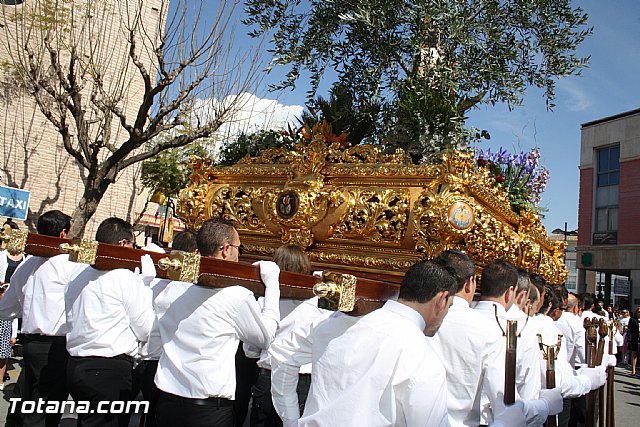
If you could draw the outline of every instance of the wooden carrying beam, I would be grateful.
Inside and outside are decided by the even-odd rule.
[[[148,255],[153,259],[157,277],[194,283],[204,287],[221,288],[237,285],[246,287],[258,295],[264,295],[264,286],[260,278],[259,267],[240,262],[231,262],[178,251],[165,254],[84,240],[76,240],[72,241],[38,234],[14,231],[10,236],[2,235],[3,244],[9,250],[44,257],[68,253],[72,261],[86,263],[101,271],[122,268],[133,271],[136,267],[141,268],[140,256]],[[282,271],[280,275],[281,297],[291,299],[307,299],[316,295],[320,297],[320,306],[324,308],[343,311],[355,315],[365,314],[379,307],[387,300],[397,298],[399,288],[398,284],[330,272],[324,273],[324,278]]]

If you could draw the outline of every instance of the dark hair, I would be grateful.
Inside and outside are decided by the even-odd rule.
[[[275,252],[273,260],[280,268],[282,270],[296,273],[307,274],[311,274],[311,264],[307,255],[299,246],[292,244],[288,244],[279,247]]]
[[[71,226],[71,217],[58,210],[51,210],[40,215],[37,222],[37,230],[39,234],[57,237],[65,230],[68,231]]]
[[[535,305],[539,300],[541,295],[536,286],[531,286],[529,296],[529,301],[530,299],[532,305]]]
[[[457,250],[448,250],[441,253],[437,258],[451,268],[454,269],[458,278],[456,292],[460,292],[464,287],[464,285],[469,278],[473,277],[476,273],[475,264],[467,254]]]
[[[558,284],[560,285],[554,285],[553,287],[554,291],[558,293],[558,294],[562,299],[563,303],[568,300],[568,295],[569,295],[568,291],[564,285],[562,284]]]
[[[456,291],[458,279],[454,269],[447,266],[443,261],[435,260],[423,260],[416,262],[405,274],[399,292],[398,298],[409,302],[426,303],[436,296],[440,292],[444,291],[452,296]]]
[[[518,276],[517,283],[517,287],[516,292],[519,293],[525,291],[530,291],[531,285],[532,285],[530,281],[529,274],[527,271],[519,267],[517,267]]]
[[[549,307],[553,308],[553,304],[554,294],[552,287],[546,284],[545,283],[544,288],[546,291],[543,302],[540,308],[539,312],[544,313]]]
[[[595,298],[593,294],[587,293],[583,295],[583,310],[589,310],[593,307],[595,300]]]
[[[11,218],[8,218],[3,224],[3,228],[6,224],[7,225],[13,230],[19,230],[19,227],[17,223],[13,222]]]
[[[132,225],[124,220],[116,217],[111,217],[102,221],[96,232],[95,238],[97,242],[116,245],[123,240],[133,241],[133,236]]]
[[[226,243],[232,244],[234,235],[234,227],[232,223],[226,220],[210,219],[205,221],[197,234],[197,246],[202,256],[212,256],[221,249],[219,248]]]
[[[540,275],[536,273],[530,273],[529,276],[530,281],[536,288],[540,294],[541,295],[542,295],[546,282],[544,278]]]
[[[485,266],[481,278],[481,293],[483,297],[489,297],[496,298],[505,294],[511,286],[516,286],[518,279],[518,271],[514,265],[504,260],[497,260]]]
[[[187,252],[194,252],[197,248],[197,238],[196,233],[190,230],[186,230],[176,234],[172,242],[172,249],[175,250]]]
[[[552,310],[558,308],[562,308],[564,303],[563,295],[562,294],[560,290],[557,286],[552,286],[551,289],[552,297],[551,301],[552,305],[551,306]]]

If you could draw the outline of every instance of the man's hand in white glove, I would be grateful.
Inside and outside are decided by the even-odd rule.
[[[609,354],[607,355],[606,355],[608,359],[607,362],[607,367],[615,367],[617,364],[616,356],[614,355]]]
[[[523,402],[518,401],[511,405],[505,406],[503,402],[503,398],[499,395],[497,401],[496,407],[493,412],[494,416],[494,420],[490,427],[516,427],[525,426],[526,420]]]
[[[141,268],[136,267],[134,271],[136,274],[140,274],[142,280],[145,285],[149,286],[150,284],[156,276],[156,270],[154,265],[153,260],[148,254],[144,254],[146,255],[141,256]]]
[[[149,276],[156,277],[156,271],[155,266],[153,262],[153,260],[150,255],[146,254],[142,256],[141,257],[141,274],[145,276]]]
[[[539,400],[546,402],[549,410],[549,416],[555,415],[560,413],[563,409],[563,400],[559,386],[552,389],[544,389],[540,390],[539,396]]]
[[[584,368],[580,369],[579,374],[585,376],[590,379],[591,385],[591,390],[595,390],[598,389],[604,385],[606,381],[606,373],[604,369],[600,366],[593,368]]]
[[[280,269],[277,264],[271,261],[258,261],[252,265],[259,265],[261,278],[266,288],[279,287],[279,279]]]

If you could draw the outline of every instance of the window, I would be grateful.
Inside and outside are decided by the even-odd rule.
[[[618,205],[620,174],[620,145],[602,148],[597,150],[597,175],[595,209],[595,232],[609,232],[618,230]]]
[[[619,183],[620,164],[619,160],[620,154],[620,150],[619,146],[612,146],[614,147],[609,147],[598,150],[598,181],[597,186],[602,187],[614,185],[618,185]]]

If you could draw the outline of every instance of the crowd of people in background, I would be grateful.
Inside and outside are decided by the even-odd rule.
[[[132,400],[140,391],[151,407],[141,422],[146,426],[243,426],[248,416],[251,427],[431,425],[436,426],[490,425],[495,427],[540,425],[556,413],[559,427],[585,423],[585,394],[604,385],[607,366],[628,366],[636,376],[640,307],[632,311],[605,306],[591,294],[579,295],[568,292],[564,286],[547,284],[542,277],[497,259],[478,273],[472,260],[462,252],[448,250],[431,260],[419,261],[405,273],[397,301],[387,301],[383,307],[359,318],[319,308],[317,298],[297,302],[280,298],[279,271],[312,274],[312,265],[302,249],[294,245],[284,245],[275,252],[272,261],[257,261],[265,293],[259,298],[242,286],[213,289],[157,277],[150,255],[143,255],[137,272],[121,269],[102,271],[70,261],[67,254],[48,258],[0,252],[0,279],[11,284],[0,289],[0,370],[2,376],[12,344],[11,320],[21,318],[25,362],[14,393],[23,400],[65,401],[69,395],[78,402]],[[176,234],[172,249],[238,263],[245,247],[232,223],[208,219],[198,232],[186,231]],[[617,321],[616,356],[604,357],[601,366],[585,367],[583,318],[600,317]],[[517,320],[520,330],[515,377],[517,405],[503,405],[506,320]],[[135,240],[132,225],[116,217],[101,222],[94,239],[100,243],[132,248]],[[40,234],[64,238],[70,226],[70,216],[52,210],[39,217],[37,229]],[[545,390],[545,367],[538,340],[552,346],[561,337],[562,342],[556,374],[556,389]],[[58,426],[61,413],[7,414],[7,426]],[[78,413],[78,426],[128,426],[130,414]],[[148,251],[164,251],[154,244],[142,248]],[[14,229],[18,226],[8,220],[4,227]]]

